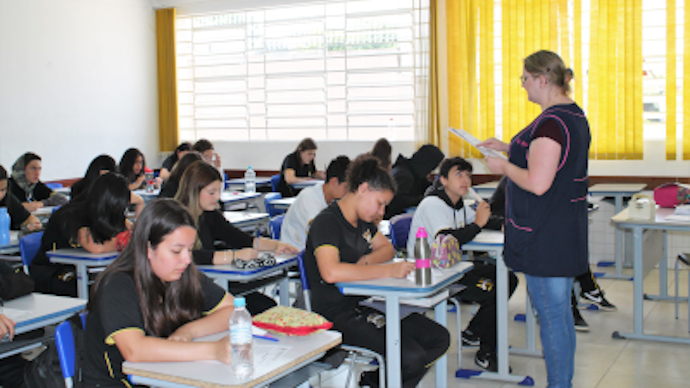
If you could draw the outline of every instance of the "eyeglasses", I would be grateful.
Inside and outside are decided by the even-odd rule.
[[[526,81],[530,76],[531,75],[524,76],[526,75],[521,75],[520,78],[521,85],[522,83],[523,85]]]

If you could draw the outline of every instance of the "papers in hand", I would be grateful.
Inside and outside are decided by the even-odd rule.
[[[466,131],[461,129],[449,128],[449,131],[469,143],[478,150],[485,156],[489,156],[502,158],[508,160],[505,154],[480,146],[476,145],[482,142],[481,141]]]

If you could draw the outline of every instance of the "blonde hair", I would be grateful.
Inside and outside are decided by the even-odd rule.
[[[525,70],[532,75],[544,75],[548,82],[560,87],[564,94],[568,94],[571,90],[569,82],[573,79],[573,73],[572,69],[566,67],[563,61],[559,55],[551,51],[541,50],[530,55],[523,60]]]

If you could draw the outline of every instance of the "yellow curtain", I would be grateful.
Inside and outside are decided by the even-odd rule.
[[[676,60],[676,4],[675,0],[667,0],[666,25],[666,38],[667,42],[666,53],[666,160],[676,160]]]
[[[685,4],[684,27],[684,40],[683,63],[683,160],[690,160],[690,1],[686,0]]]
[[[587,111],[592,135],[592,143],[590,149],[590,159],[642,159],[643,150],[642,121],[642,106],[641,1],[611,0],[591,0],[591,33],[589,83]]]
[[[439,80],[439,63],[438,58],[439,52],[438,48],[437,13],[437,0],[430,0],[430,11],[429,34],[430,39],[429,84],[428,113],[428,124],[426,133],[416,139],[418,147],[424,144],[433,144],[441,148],[441,139],[442,133],[445,129],[441,128],[441,122]]]
[[[177,105],[176,60],[175,23],[176,11],[173,7],[172,9],[161,9],[156,11],[157,53],[158,92],[159,108],[159,151],[173,151],[179,143],[178,122]]]
[[[447,46],[449,125],[454,128],[464,129],[479,139],[484,139],[494,135],[495,119],[494,48],[494,0],[448,0],[446,4],[447,34]],[[480,157],[481,155],[465,142],[450,134],[446,134],[449,138],[449,156]]]
[[[577,30],[581,25],[581,4],[579,0],[574,1],[572,12],[568,12],[568,0],[503,0],[502,5],[502,21],[503,105],[503,141],[509,140],[540,114],[540,107],[528,101],[519,79],[522,73],[523,59],[532,53],[544,49],[554,51],[562,57],[566,65],[572,68],[575,74],[573,98],[577,101],[582,97],[582,87],[577,80],[582,69],[581,62],[581,32]]]

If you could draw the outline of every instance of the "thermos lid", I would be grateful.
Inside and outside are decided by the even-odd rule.
[[[419,227],[416,233],[416,238],[427,238],[427,233],[424,227]]]

